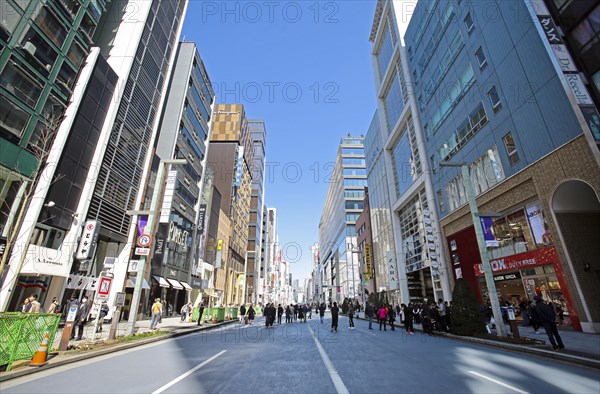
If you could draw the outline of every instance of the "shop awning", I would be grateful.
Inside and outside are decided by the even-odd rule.
[[[187,291],[191,291],[192,289],[192,287],[187,283],[183,281],[180,282]]]
[[[174,289],[183,290],[184,288],[177,280],[173,279],[171,279],[167,278],[167,280],[171,285]]]
[[[155,275],[152,277],[158,282],[160,287],[164,287],[168,288],[170,287],[169,282],[166,281],[165,278]]]
[[[126,288],[133,288],[135,287],[136,279],[137,279],[136,277],[132,277],[127,280]],[[144,279],[143,278],[142,289],[150,289],[148,282]]]

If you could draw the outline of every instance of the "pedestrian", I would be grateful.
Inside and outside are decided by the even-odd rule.
[[[41,311],[41,304],[37,301],[38,295],[34,293],[29,298],[29,302],[28,307],[26,312],[33,313],[40,313]]]
[[[188,304],[184,304],[181,308],[180,312],[181,316],[181,322],[183,322],[187,321],[187,319],[189,308]]]
[[[381,331],[383,325],[384,332],[385,331],[387,331],[386,324],[387,316],[387,312],[384,306],[380,306],[382,307],[378,309],[377,315],[379,323],[379,330]]]
[[[556,318],[556,314],[554,309],[552,305],[546,304],[540,296],[533,297],[536,301],[535,311],[541,322],[552,345],[554,350],[561,350],[565,348],[562,339],[559,334],[557,329]]]
[[[84,327],[87,321],[88,315],[90,311],[90,305],[88,301],[87,297],[83,296],[75,317],[75,326],[78,326],[77,339],[78,341],[82,340],[83,336]],[[71,334],[71,339],[74,339],[74,329]]]
[[[286,324],[292,322],[292,313],[290,305],[287,305],[285,310],[286,320]]]
[[[404,321],[403,321],[407,335],[414,335],[413,320],[413,309],[411,305],[408,306],[404,304],[401,304],[401,308],[403,312],[403,317]]]
[[[306,304],[302,306],[303,320],[303,322],[307,323],[307,315],[310,310]]]
[[[102,332],[102,330],[104,319],[107,315],[109,311],[109,307],[106,301],[103,301],[100,307],[98,325],[98,327],[96,331],[97,333]]]
[[[439,315],[439,327],[440,331],[448,332],[447,325],[447,307],[442,298],[439,298],[437,306]]]
[[[337,305],[337,302],[334,302],[332,307],[330,311],[331,311],[332,319],[331,328],[331,332],[336,332],[337,334],[338,329],[339,309]]]
[[[324,323],[324,318],[326,307],[325,303],[324,302],[320,304],[319,310],[319,314],[321,323]]]
[[[294,303],[293,308],[294,321],[297,321],[298,316],[299,308],[297,304],[295,304]]]
[[[255,317],[255,311],[253,308],[252,304],[250,304],[247,312],[248,316],[249,324],[251,324]]]
[[[308,319],[312,319],[312,304],[308,306]]]
[[[297,317],[302,322],[304,318],[304,315],[303,310],[301,306],[298,306]]]
[[[204,303],[201,303],[199,306],[199,313],[197,323],[198,326],[201,326],[202,324],[202,318],[205,307]],[[243,306],[242,307],[243,309]]]
[[[79,302],[77,298],[74,294],[72,294],[66,304],[65,310],[64,312],[66,316],[72,307],[74,307],[78,309],[79,305]]]
[[[246,311],[246,307],[243,303],[240,307],[239,312],[239,319],[240,323],[245,323]]]
[[[60,313],[61,311],[60,304],[57,297],[53,297],[52,300],[52,302],[48,309],[48,313]]]
[[[160,298],[156,298],[154,304],[153,304],[151,309],[152,313],[151,323],[150,324],[150,330],[155,330],[157,325],[160,321],[162,316],[163,310],[163,302],[162,304]]]
[[[559,305],[556,305],[556,314],[558,318],[558,323],[559,325],[563,325],[564,323],[564,312],[563,308]]]
[[[349,329],[353,329],[355,328],[354,321],[354,310],[355,312],[354,306],[350,302],[348,309],[349,327]]]
[[[421,310],[421,318],[422,326],[424,334],[428,335],[429,336],[433,336],[433,325],[435,322],[432,318],[432,312],[430,311],[430,307],[426,305],[425,304]]]
[[[541,326],[541,320],[535,308],[536,305],[531,301],[529,301],[529,305],[528,305],[527,309],[529,316],[529,320],[534,330],[535,334],[540,334],[539,329]]]
[[[529,314],[527,310],[528,302],[527,303],[527,298],[524,298],[520,300],[518,305],[520,313],[522,318],[522,322],[521,327],[525,327],[529,326],[530,323],[529,318]]]
[[[30,306],[31,308],[30,301],[29,297],[28,297],[26,298],[25,298],[21,306],[19,311],[22,312],[29,312]]]
[[[389,323],[391,330],[391,331],[395,331],[395,328],[394,323],[396,319],[396,312],[392,305],[389,305],[388,308],[388,315]]]
[[[282,318],[284,311],[283,306],[282,308],[281,304],[278,304],[277,313],[277,321],[280,326],[282,323]]]
[[[372,330],[372,324],[374,313],[374,311],[371,303],[368,302],[365,309],[365,313],[368,319],[369,323],[369,330]]]

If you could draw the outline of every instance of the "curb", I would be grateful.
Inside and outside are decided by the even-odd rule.
[[[203,331],[212,329],[227,325],[231,323],[237,322],[237,320],[227,320],[211,326],[203,326],[190,328],[184,331],[170,332],[166,334],[137,341],[133,341],[103,348],[97,350],[91,351],[50,362],[42,367],[36,368],[23,368],[15,371],[3,372],[0,373],[0,382],[3,382],[57,367],[108,354],[144,345],[194,333],[199,331]]]
[[[587,367],[595,369],[600,369],[600,359],[582,356],[572,355],[551,350],[531,348],[526,346],[496,341],[488,340],[480,338],[460,336],[448,333],[444,333],[436,332],[436,336],[441,337],[445,337],[452,340],[475,343],[482,345],[506,350],[516,352],[524,353],[548,359],[549,358],[555,360]],[[354,317],[358,320],[368,321],[368,319]],[[415,327],[415,331],[421,331],[423,330]]]

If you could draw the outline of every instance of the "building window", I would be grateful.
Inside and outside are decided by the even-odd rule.
[[[393,132],[393,128],[398,120],[404,107],[404,103],[402,95],[402,90],[400,84],[398,70],[396,67],[394,70],[394,75],[383,96],[384,108],[389,133]]]
[[[464,22],[467,28],[467,32],[470,33],[474,30],[474,25],[470,12],[469,12],[464,19]]]
[[[494,111],[494,112],[498,112],[502,107],[502,105],[496,86],[494,86],[489,90],[488,95]]]
[[[445,203],[443,199],[442,189],[441,191],[441,189],[437,191],[437,196],[440,212],[444,212],[445,210]]]
[[[481,47],[476,51],[476,53],[475,54],[478,61],[479,67],[482,71],[484,69],[487,64],[487,60],[485,56]]]
[[[513,138],[511,133],[510,133],[503,137],[503,141],[509,158],[510,165],[512,166],[518,162],[520,160],[516,145]]]
[[[14,104],[5,97],[0,95],[0,128],[8,131],[20,137],[25,129],[30,117],[30,115],[18,106]]]

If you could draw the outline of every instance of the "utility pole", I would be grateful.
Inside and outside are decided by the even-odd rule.
[[[170,160],[161,160],[159,164],[150,207],[148,214],[148,220],[146,226],[146,231],[152,234],[155,220],[157,213],[165,170],[166,165],[183,164],[187,163],[187,159],[174,159]],[[135,332],[135,327],[140,299],[141,295],[146,264],[149,257],[144,255],[140,257],[133,295],[132,298],[126,335],[129,336],[133,336]],[[140,214],[141,211],[129,211],[130,214]]]
[[[475,196],[473,184],[471,180],[469,163],[463,163],[441,162],[439,166],[454,167],[461,167],[463,181],[475,231],[487,287],[489,299],[491,303],[493,315],[496,322],[497,331],[499,336],[506,337],[507,335],[506,327],[504,325],[495,283],[483,232]]]

